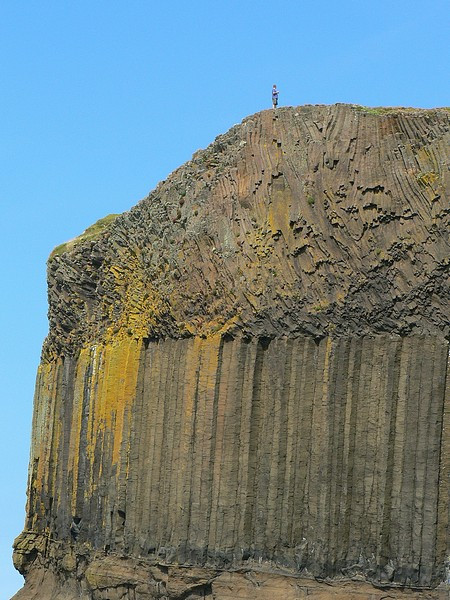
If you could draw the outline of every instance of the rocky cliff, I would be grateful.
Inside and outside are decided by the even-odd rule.
[[[15,543],[14,561],[27,580],[15,599],[192,600],[335,598],[444,598],[448,547],[449,392],[448,351],[450,328],[448,160],[449,116],[448,110],[376,109],[340,105],[286,108],[254,114],[196,154],[127,214],[105,218],[78,238],[55,249],[48,261],[49,329],[37,377],[26,525]]]

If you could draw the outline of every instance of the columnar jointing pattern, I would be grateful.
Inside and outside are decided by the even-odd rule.
[[[445,559],[445,499],[439,497],[440,451],[448,349],[446,341],[430,337],[381,337],[329,339],[317,343],[308,338],[252,339],[192,339],[126,343],[83,350],[77,360],[60,361],[42,369],[38,381],[33,459],[30,530],[45,532],[57,539],[89,540],[94,547],[171,562],[207,564],[220,568],[263,561],[319,576],[365,574],[368,579],[429,586],[442,579]]]

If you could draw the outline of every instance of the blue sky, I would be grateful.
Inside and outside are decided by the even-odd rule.
[[[47,332],[45,262],[53,247],[73,237],[104,215],[126,211],[178,166],[247,115],[269,107],[272,83],[280,88],[280,105],[346,102],[371,106],[390,105],[429,107],[449,105],[448,1],[381,0],[369,3],[354,0],[252,1],[245,0],[173,2],[98,0],[3,0],[0,9],[0,201],[3,225],[0,238],[3,267],[0,319],[3,342],[0,347],[2,403],[0,462],[0,598],[8,598],[20,587],[22,578],[14,572],[10,558],[12,541],[23,527],[34,379],[43,340]]]

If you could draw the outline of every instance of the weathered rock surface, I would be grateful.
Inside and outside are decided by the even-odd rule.
[[[103,221],[81,237],[55,250],[48,262],[50,334],[45,342],[37,379],[26,527],[15,543],[15,563],[27,581],[16,600],[76,598],[112,600],[169,599],[318,599],[444,598],[448,547],[449,392],[448,349],[450,330],[448,160],[449,114],[448,110],[370,109],[338,105],[289,108],[262,112],[244,120],[179,169],[128,213]]]

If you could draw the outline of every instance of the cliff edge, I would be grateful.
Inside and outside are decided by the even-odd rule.
[[[14,560],[27,582],[14,599],[161,600],[297,599],[301,598],[377,600],[389,594],[395,598],[445,598],[448,557],[449,380],[448,351],[450,332],[448,153],[450,111],[446,109],[369,109],[355,105],[288,107],[262,112],[245,119],[177,170],[129,212],[104,218],[76,239],[55,249],[48,260],[49,330],[37,376],[25,531],[16,539]]]

